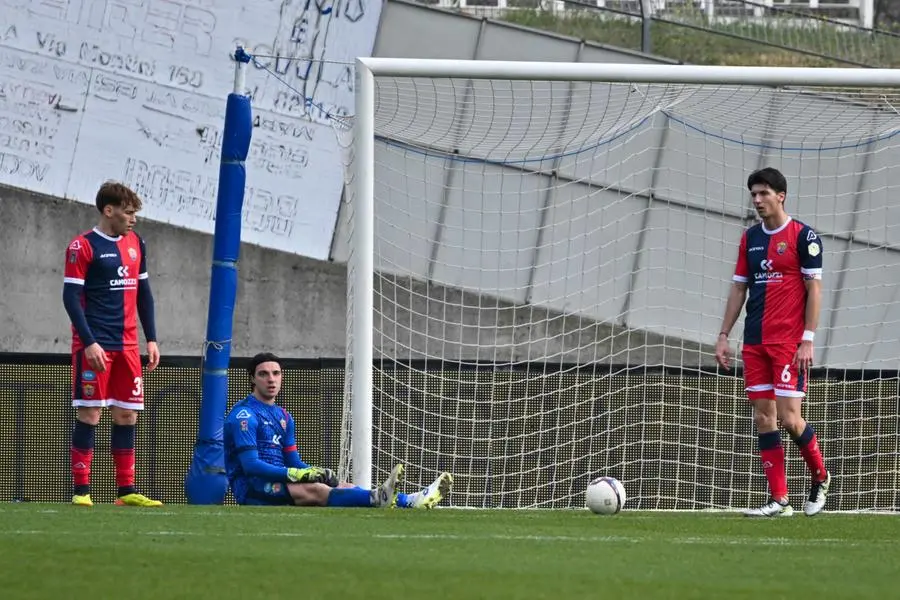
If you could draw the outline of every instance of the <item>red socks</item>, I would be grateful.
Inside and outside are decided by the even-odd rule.
[[[807,424],[807,426],[801,436],[793,440],[798,447],[812,477],[813,481],[818,482],[824,481],[827,475],[822,455],[818,443],[816,435],[811,426]]]
[[[135,425],[113,425],[111,445],[115,469],[116,484],[118,488],[118,496],[134,493],[135,471]]]
[[[780,435],[778,431],[759,434],[758,438],[761,458],[764,472],[768,482],[771,498],[781,501],[788,496],[785,466],[785,454]]]
[[[86,495],[90,493],[90,482],[91,466],[93,455],[95,426],[76,420],[71,437],[70,460],[73,484],[73,495]]]

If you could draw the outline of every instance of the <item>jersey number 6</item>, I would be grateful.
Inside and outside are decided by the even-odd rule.
[[[786,363],[780,377],[782,382],[789,383],[791,379],[790,365]]]

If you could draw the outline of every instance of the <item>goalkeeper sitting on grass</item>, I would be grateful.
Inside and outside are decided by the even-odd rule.
[[[228,414],[224,424],[225,464],[230,486],[237,502],[243,505],[290,505],[309,506],[434,508],[449,491],[452,481],[450,473],[442,473],[426,488],[413,494],[398,493],[404,470],[403,465],[396,465],[387,479],[380,487],[370,490],[339,481],[332,470],[308,465],[302,461],[297,449],[294,420],[288,411],[274,404],[281,387],[282,376],[279,358],[270,353],[260,353],[252,359],[248,369],[253,391],[247,398],[237,403]]]

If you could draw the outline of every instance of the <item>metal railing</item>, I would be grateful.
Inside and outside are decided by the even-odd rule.
[[[632,14],[642,11],[652,17],[687,8],[703,13],[710,20],[724,20],[745,19],[749,17],[764,19],[775,9],[784,9],[800,11],[813,16],[828,18],[867,29],[874,28],[874,0],[786,0],[777,2],[773,0],[762,0],[758,3],[735,0],[593,0],[587,4],[600,9],[622,9]],[[476,9],[493,8],[499,10],[534,9],[562,12],[572,8],[573,3],[565,0],[432,0],[426,3],[445,8]]]
[[[777,2],[772,0],[473,0],[418,0],[423,3],[489,17],[650,53],[655,53],[685,62],[724,64],[778,64],[804,66],[823,66],[900,67],[900,34],[870,28],[874,13],[872,8],[873,0],[851,0],[824,2],[818,0]],[[697,56],[696,40],[709,47],[724,46],[719,54],[730,53],[747,56],[713,57]],[[671,38],[694,35],[690,44],[672,42]],[[751,62],[736,62],[752,54],[759,55]]]

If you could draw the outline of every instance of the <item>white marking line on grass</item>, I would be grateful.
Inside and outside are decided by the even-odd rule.
[[[372,538],[393,539],[439,539],[525,541],[548,542],[618,542],[627,543],[660,542],[691,545],[736,545],[759,546],[796,546],[829,545],[855,546],[861,544],[838,539],[744,538],[706,537],[677,537],[673,538],[641,536],[620,536],[614,535],[598,536],[508,535],[499,534],[484,536],[473,536],[446,534],[371,534]],[[896,544],[891,540],[868,542],[872,543]]]
[[[702,537],[689,537],[672,539],[669,543],[685,545],[727,545],[782,546],[803,546],[836,545],[847,547],[858,546],[862,543],[832,538],[806,539],[780,538],[728,538],[719,536],[706,538]],[[867,544],[887,544],[892,545],[896,542],[889,540],[866,541]]]
[[[868,540],[856,542],[834,538],[801,539],[785,538],[734,538],[718,536],[706,537],[679,537],[621,536],[617,535],[597,536],[510,535],[500,534],[476,535],[443,534],[331,534],[331,537],[353,539],[442,540],[477,541],[531,541],[535,542],[600,543],[608,542],[627,543],[635,543],[658,542],[683,545],[729,545],[752,546],[806,546],[839,545],[843,547],[882,545],[892,546],[900,544],[900,540]],[[96,532],[91,535],[117,535],[168,536],[237,537],[254,537],[320,538],[319,533],[289,532],[254,533],[248,532],[220,533],[208,533],[164,530],[147,532],[113,531]],[[83,535],[83,532],[47,530],[10,530],[0,532],[0,536],[31,535],[63,536],[70,535]]]

